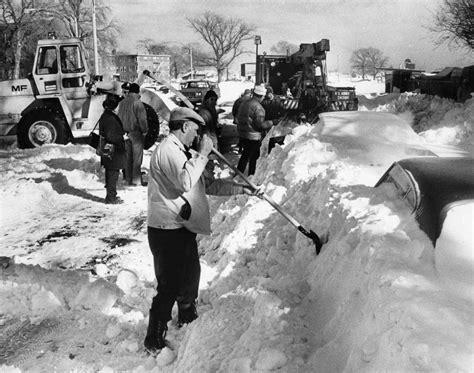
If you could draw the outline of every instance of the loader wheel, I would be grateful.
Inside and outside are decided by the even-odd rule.
[[[18,126],[17,139],[19,148],[29,148],[40,147],[45,144],[50,144],[54,143],[61,144],[66,144],[68,139],[65,129],[66,122],[59,113],[42,111],[34,111],[22,118]]]

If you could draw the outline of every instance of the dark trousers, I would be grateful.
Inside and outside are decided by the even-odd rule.
[[[158,285],[157,288],[158,294],[153,298],[151,310],[157,315],[159,320],[166,322],[172,319],[172,310],[175,300],[180,304],[187,305],[191,303],[197,298],[198,294],[200,275],[200,265],[196,239],[196,234],[184,228],[170,230],[166,230],[148,227],[148,239],[150,248],[153,255],[155,273]]]
[[[106,200],[112,200],[116,198],[117,194],[117,183],[119,175],[119,170],[117,169],[110,169],[106,168],[105,171],[105,178],[106,196]]]
[[[237,167],[240,172],[244,173],[248,162],[248,175],[254,175],[256,168],[256,162],[260,155],[261,140],[255,140],[241,139],[242,143],[243,150]]]
[[[144,143],[144,136],[140,133],[131,132],[129,135],[129,140],[126,141],[126,162],[125,175],[126,181],[130,184],[134,183],[136,184],[140,183],[141,175],[141,167],[143,159]]]

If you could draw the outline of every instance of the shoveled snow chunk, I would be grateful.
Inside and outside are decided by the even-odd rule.
[[[244,357],[242,358],[236,358],[230,361],[228,369],[229,372],[240,373],[251,373],[251,359],[248,357]]]
[[[174,361],[176,357],[174,353],[170,348],[166,347],[161,350],[161,351],[156,358],[156,362],[158,366],[162,367],[166,366],[170,364]]]
[[[282,352],[276,349],[272,348],[265,348],[260,351],[256,364],[256,368],[259,370],[272,370],[279,369],[287,363],[287,359],[286,355]]]
[[[129,270],[121,270],[118,275],[117,278],[116,284],[124,293],[128,295],[130,294],[132,289],[137,286],[138,280],[138,276],[133,272]]]
[[[102,277],[106,277],[109,272],[109,270],[108,268],[105,264],[101,263],[100,263],[95,266],[95,272],[96,272],[98,276]]]
[[[99,310],[104,313],[109,313],[118,298],[119,292],[117,288],[103,279],[98,279],[97,281],[89,283],[83,286],[74,300],[73,304],[78,308]]]
[[[50,291],[46,291],[44,288],[40,291],[33,295],[31,299],[31,306],[33,314],[44,313],[49,313],[62,306],[61,302],[59,300],[55,295],[55,294]]]
[[[106,336],[110,339],[112,339],[116,337],[121,333],[121,329],[119,325],[110,323],[112,324],[110,324],[108,325],[106,331]]]

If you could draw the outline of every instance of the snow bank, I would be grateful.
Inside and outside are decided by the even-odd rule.
[[[122,205],[104,205],[104,176],[98,159],[87,146],[52,146],[25,151],[13,149],[2,150],[0,176],[2,255],[0,262],[0,347],[0,370],[5,371],[26,371],[137,372],[246,372],[263,371],[296,372],[329,371],[471,371],[473,364],[473,299],[446,283],[451,270],[470,258],[468,252],[457,258],[449,252],[450,238],[458,227],[450,227],[440,243],[445,250],[434,250],[429,239],[418,227],[409,210],[389,185],[374,189],[362,169],[368,166],[362,154],[355,154],[358,163],[347,161],[335,144],[321,138],[317,126],[293,126],[283,146],[276,146],[268,156],[263,153],[252,181],[265,187],[265,191],[305,228],[330,237],[318,257],[313,243],[263,200],[250,196],[210,197],[213,233],[199,238],[203,274],[196,321],[180,329],[171,321],[167,337],[171,345],[155,358],[147,356],[142,348],[150,303],[155,291],[152,259],[146,239],[146,188],[131,188],[119,182],[119,194],[126,202]],[[457,127],[461,116],[472,126],[472,102],[460,107],[460,116],[445,114],[445,127]],[[469,212],[458,211],[463,222]],[[467,290],[473,284],[463,283]]]

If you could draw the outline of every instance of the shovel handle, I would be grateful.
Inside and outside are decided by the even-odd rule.
[[[259,190],[257,186],[251,181],[237,168],[233,165],[217,150],[213,148],[212,151],[214,154],[226,164],[244,180],[253,191]],[[263,193],[262,198],[264,199],[281,214],[292,224],[298,229],[301,225],[293,217],[289,215],[283,210],[279,204],[270,197],[267,194]]]
[[[295,219],[283,210],[280,205],[275,202],[274,200],[264,193],[263,192],[262,197],[264,199],[284,217],[302,233],[309,238],[312,239],[316,247],[316,255],[319,255],[323,243],[318,235],[312,230],[308,231]],[[234,171],[247,183],[250,188],[254,191],[258,190],[258,187],[253,183],[239,170],[226,159],[220,152],[213,148],[212,151],[215,155],[227,165]]]

